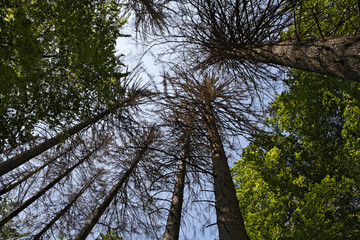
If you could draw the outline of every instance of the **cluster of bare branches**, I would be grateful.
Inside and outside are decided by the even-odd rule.
[[[37,138],[14,149],[2,152],[0,193],[2,198],[11,200],[15,203],[14,207],[7,209],[1,217],[0,222],[1,229],[15,219],[19,219],[23,222],[21,227],[35,239],[55,239],[62,237],[73,239],[85,239],[92,231],[96,233],[109,231],[114,229],[120,232],[125,236],[129,234],[146,234],[150,236],[156,236],[161,223],[153,220],[161,218],[160,204],[155,197],[166,178],[165,172],[166,162],[158,161],[159,157],[157,152],[152,151],[154,145],[161,146],[159,129],[155,126],[151,126],[149,122],[140,121],[140,106],[150,101],[151,94],[135,84],[127,86],[126,93],[122,100],[90,119],[76,124],[63,133],[50,136],[46,139]]]

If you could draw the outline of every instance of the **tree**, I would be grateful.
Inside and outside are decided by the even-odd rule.
[[[0,149],[15,146],[32,138],[39,124],[47,126],[50,130],[65,129],[67,124],[88,118],[110,105],[115,103],[124,94],[120,80],[127,75],[122,69],[123,65],[115,51],[116,39],[121,36],[120,30],[126,19],[119,13],[122,5],[116,1],[75,1],[71,2],[38,0],[30,2],[26,1],[4,1],[0,8],[1,16],[0,20],[2,28],[0,54],[1,58],[0,69],[1,73],[0,106]]]
[[[268,127],[272,129],[272,133],[255,135],[252,142],[245,150],[243,155],[234,168],[234,173],[241,208],[244,214],[245,222],[249,228],[249,236],[256,239],[337,239],[341,238],[350,239],[359,239],[358,227],[360,222],[359,195],[358,167],[359,143],[358,133],[360,129],[358,118],[360,113],[359,103],[360,91],[359,84],[299,71],[293,71],[287,82],[289,90],[279,95],[269,110]]]
[[[65,172],[59,175],[47,185],[35,194],[15,208],[10,212],[2,218],[0,220],[0,227],[4,226],[4,225],[26,208],[37,200],[51,188],[65,177],[69,175],[72,171],[80,165],[82,164],[90,158],[92,154],[98,150],[102,145],[98,146],[94,149],[94,150],[90,152],[79,161],[69,168],[65,170]]]
[[[336,239],[341,238],[354,239],[358,238],[356,229],[359,221],[358,212],[358,182],[355,177],[357,173],[357,160],[349,155],[357,153],[358,145],[355,137],[348,142],[344,134],[347,130],[345,122],[351,125],[353,130],[358,124],[346,116],[345,112],[349,111],[356,114],[357,108],[350,99],[358,97],[358,85],[329,77],[294,70],[285,82],[289,90],[279,96],[269,109],[268,127],[274,131],[270,134],[258,134],[244,152],[242,159],[235,165],[234,172],[241,207],[244,212],[245,221],[250,230],[249,235],[256,239]],[[356,9],[356,1],[319,1],[315,3],[310,1],[301,1],[294,10],[294,25],[281,34],[281,39],[293,38],[297,40],[318,38],[323,39],[330,35],[337,36],[357,32],[356,15],[351,13]],[[348,144],[355,148],[347,149]],[[340,13],[336,8],[344,9]]]
[[[63,156],[65,154],[70,150],[70,148],[64,151],[52,158],[40,167],[37,168],[32,171],[31,171],[25,176],[17,181],[13,183],[9,184],[5,187],[0,190],[0,196],[10,191],[14,188],[16,187],[30,178],[35,174],[39,172],[50,164],[55,161],[59,158]]]
[[[241,88],[237,83],[230,78],[221,78],[213,74],[201,72],[195,73],[183,71],[177,69],[173,78],[167,78],[173,88],[171,91],[174,99],[173,104],[177,106],[182,115],[192,118],[197,118],[197,121],[193,120],[190,122],[195,122],[194,130],[204,135],[209,143],[207,146],[211,152],[211,166],[215,199],[215,205],[220,239],[233,239],[235,235],[239,239],[248,239],[238,204],[234,187],[228,165],[228,160],[224,150],[223,141],[232,134],[243,134],[256,128],[256,112],[251,109],[251,101],[246,93],[246,90]]]
[[[91,223],[91,229],[101,217],[99,227],[105,224],[118,224],[124,218],[135,219],[140,210],[147,211],[147,215],[152,218],[159,213],[149,213],[153,209],[158,210],[152,195],[155,191],[148,186],[157,187],[161,181],[153,182],[152,178],[161,176],[162,167],[148,156],[145,163],[127,164],[133,157],[129,157],[132,149],[144,147],[137,145],[133,146],[120,140],[132,138],[140,133],[138,130],[147,124],[141,120],[142,127],[134,123],[136,114],[142,115],[138,105],[148,100],[149,92],[132,81],[124,78],[129,75],[122,70],[123,65],[115,51],[116,39],[121,36],[120,30],[126,19],[120,12],[122,5],[120,1],[38,1],[28,2],[18,1],[13,2],[5,1],[0,10],[2,30],[1,39],[1,59],[0,67],[2,74],[0,96],[1,127],[0,140],[1,155],[4,159],[1,163],[1,188],[5,198],[16,192],[16,207],[0,220],[2,225],[16,217],[20,217],[29,213],[35,217],[32,225],[24,224],[23,229],[30,229],[38,235],[33,237],[51,238],[66,237],[73,238],[83,221],[96,206],[101,196],[108,195],[107,183],[123,170],[126,174],[116,191],[109,195],[111,200],[101,206],[108,211],[101,210]],[[124,233],[147,228],[150,233],[149,224],[145,224],[146,218],[140,218],[128,227],[124,225]],[[102,149],[93,149],[105,138],[112,142]],[[102,168],[108,168],[104,177],[92,178]],[[119,216],[111,211],[119,211],[115,206],[126,205]],[[65,146],[70,152],[56,152],[55,147],[61,149]],[[151,227],[156,228],[158,224],[152,222]],[[87,156],[81,160],[76,156]],[[153,203],[147,207],[147,201]],[[111,139],[114,135],[119,139]],[[131,165],[130,171],[125,170]],[[136,199],[135,194],[142,200]],[[108,215],[112,217],[109,222]],[[90,151],[93,155],[87,155]]]
[[[179,162],[175,181],[173,193],[165,230],[163,240],[174,240],[179,239],[179,235],[181,219],[184,190],[185,185],[186,169],[186,160],[187,162],[189,157],[190,151],[190,143],[189,134],[190,133],[186,132],[184,137],[184,141],[183,148]]]
[[[253,77],[247,73],[253,69],[259,69],[264,63],[271,66],[279,65],[328,75],[358,82],[360,78],[359,71],[360,67],[358,54],[359,44],[359,35],[356,31],[353,35],[337,36],[345,28],[359,29],[357,1],[315,1],[309,1],[261,0],[243,1],[238,0],[218,1],[199,0],[178,6],[183,17],[177,20],[182,22],[176,25],[177,29],[174,35],[190,52],[197,53],[197,59],[202,67],[206,68],[210,65],[219,64],[236,69],[250,81]],[[292,27],[296,33],[296,39],[284,38],[288,35],[282,33]],[[318,24],[312,27],[309,34],[308,25],[303,24],[299,26],[305,20],[310,25],[310,20],[305,19],[310,17]],[[330,31],[325,31],[323,22],[334,24]],[[315,27],[322,37],[313,38],[311,34]],[[331,21],[322,21],[331,16]],[[343,16],[333,19],[333,15]]]
[[[10,190],[10,195],[18,191],[25,196],[17,200],[17,207],[1,219],[1,224],[14,217],[21,211],[34,217],[31,227],[35,238],[53,238],[64,237],[75,238],[74,234],[84,226],[83,219],[93,212],[102,196],[106,195],[110,196],[107,207],[113,198],[111,208],[102,207],[97,217],[103,217],[99,226],[104,226],[110,215],[110,224],[115,224],[114,228],[119,228],[118,224],[126,226],[126,222],[114,219],[128,218],[132,222],[131,227],[139,229],[139,225],[144,223],[145,219],[140,217],[138,227],[132,219],[141,215],[136,211],[156,208],[156,201],[147,196],[153,193],[149,186],[156,187],[161,181],[154,182],[148,181],[155,177],[159,177],[162,168],[156,164],[157,157],[150,155],[145,158],[143,153],[141,158],[147,163],[132,162],[135,152],[148,151],[148,147],[142,144],[143,137],[135,126],[130,126],[127,121],[122,125],[115,125],[118,120],[119,114],[115,119],[108,118],[107,125],[114,124],[110,129],[113,135],[122,134],[114,139],[106,134],[107,130],[102,129],[105,125],[99,124],[93,125],[84,132],[78,135],[79,139],[75,141],[71,135],[63,144],[65,150],[69,149],[68,143],[76,145],[59,158],[59,153],[55,151],[56,160],[50,162],[46,161],[50,153],[39,155],[38,160],[45,158],[46,166],[37,171],[37,176],[25,176],[27,179]],[[108,194],[109,178],[119,181],[118,176],[122,170],[125,174],[122,178],[115,192]],[[115,205],[125,203],[121,214],[114,217],[113,211],[120,211]],[[102,138],[107,143],[100,149],[94,148],[102,143]],[[136,203],[134,194],[143,201],[144,207],[141,203]],[[121,233],[126,234],[129,230],[130,234],[132,229],[122,228]],[[77,159],[76,154],[86,157]],[[126,145],[120,144],[119,139],[123,140]],[[135,190],[132,196],[127,196],[131,191]],[[93,226],[97,223],[94,219],[91,221]],[[46,212],[46,216],[42,216],[42,212]],[[30,229],[27,225],[23,229]],[[149,229],[148,224],[143,226]],[[148,202],[152,203],[147,207]],[[145,127],[143,122],[141,127]],[[137,178],[133,176],[139,174]],[[146,177],[140,175],[144,173]],[[139,193],[140,189],[144,192]],[[121,112],[125,114],[126,110]],[[69,230],[68,234],[65,229]],[[145,185],[142,181],[146,181]]]
[[[217,222],[219,230],[219,235],[221,239],[232,239],[236,236],[240,239],[249,239],[249,238],[246,232],[242,216],[239,209],[237,207],[237,203],[235,199],[235,192],[233,183],[230,174],[229,165],[228,167],[227,159],[217,125],[215,119],[214,110],[211,104],[214,91],[214,85],[210,85],[214,79],[209,78],[204,80],[203,93],[202,97],[204,102],[204,121],[205,121],[211,146],[214,182],[215,198],[215,206],[217,214]]]
[[[155,141],[156,137],[156,133],[154,129],[151,129],[149,133],[145,136],[143,136],[144,140],[140,147],[142,148],[137,154],[130,166],[123,175],[117,183],[116,183],[100,205],[94,212],[90,219],[86,222],[84,226],[80,232],[76,237],[77,240],[87,239],[86,238],[89,234],[94,226],[103,214],[117,194],[134,170],[140,161],[143,159],[144,155],[147,151],[151,144]]]
[[[102,172],[102,170],[99,170],[80,190],[66,206],[58,212],[57,213],[53,219],[38,233],[35,235],[33,239],[36,240],[40,239],[41,236],[49,229],[53,226],[56,221],[60,218],[75,204],[77,200],[89,187],[94,181]]]
[[[114,112],[120,110],[128,104],[132,104],[132,101],[135,101],[138,96],[133,94],[132,98],[125,99],[121,102],[114,106],[102,112],[90,119],[82,122],[64,131],[62,135],[60,134],[49,139],[47,139],[43,142],[5,161],[0,163],[0,176],[1,176],[20,166],[28,161],[33,158],[47,150],[57,145],[67,137],[65,136],[71,136],[83,130],[102,119],[106,116]]]
[[[356,238],[358,222],[358,171],[355,163],[358,156],[358,111],[356,85],[333,81],[336,90],[321,90],[308,82],[317,81],[325,89],[322,77],[295,71],[289,81],[290,91],[278,98],[271,111],[272,116],[263,132],[259,127],[261,116],[257,103],[264,103],[262,94],[268,94],[267,88],[279,75],[268,68],[281,65],[355,80],[359,79],[358,7],[354,0],[316,1],[261,0],[189,1],[167,0],[131,1],[124,6],[121,0],[88,1],[31,1],[5,1],[0,8],[2,32],[0,39],[0,68],[1,72],[0,107],[0,142],[1,156],[6,158],[0,164],[0,191],[3,197],[15,196],[16,205],[0,221],[6,227],[12,227],[10,222],[31,214],[32,223],[23,222],[21,228],[34,234],[35,238],[55,239],[59,238],[84,239],[88,236],[103,238],[157,238],[165,232],[164,238],[177,239],[187,204],[198,200],[198,192],[205,190],[212,196],[204,200],[209,206],[214,202],[220,239],[226,239],[259,237],[319,238],[319,236]],[[131,9],[135,15],[135,32],[145,38],[159,37],[175,51],[183,47],[164,78],[165,91],[153,93],[145,83],[143,88],[124,71],[120,56],[115,53],[116,39],[122,36],[120,29],[127,19],[122,13],[122,8]],[[238,195],[243,205],[239,207],[229,169],[227,148],[231,149],[237,136],[247,136],[259,133],[239,166],[239,187],[248,189]],[[162,105],[161,109],[149,114],[154,109],[152,105],[139,106],[150,101]],[[345,107],[335,107],[342,99]],[[257,223],[265,216],[270,220]],[[265,132],[275,128],[273,135]],[[297,84],[300,74],[303,80]],[[346,36],[352,28],[353,34]]]
[[[171,179],[169,183],[173,188],[168,190],[172,193],[169,197],[170,206],[168,208],[167,219],[163,239],[179,239],[181,229],[185,230],[186,224],[189,220],[184,220],[190,217],[197,219],[204,212],[203,205],[209,205],[209,198],[202,193],[212,191],[208,189],[212,184],[203,184],[203,182],[208,183],[211,176],[211,169],[209,165],[209,156],[210,152],[206,143],[207,139],[199,128],[199,121],[201,117],[194,111],[190,112],[186,109],[188,102],[175,98],[170,94],[165,93],[165,95],[161,94],[161,99],[159,113],[161,117],[165,140],[168,144],[164,145],[159,151],[165,152],[165,157],[172,159],[169,163],[169,175]],[[197,211],[196,217],[192,217],[194,213],[188,213],[190,207]],[[193,238],[197,238],[195,229]],[[194,225],[189,228],[194,229]],[[201,203],[198,205],[192,203],[194,203]],[[171,85],[174,82],[170,81]]]

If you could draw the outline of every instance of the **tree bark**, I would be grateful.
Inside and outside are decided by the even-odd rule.
[[[337,37],[326,38],[323,40],[316,39],[299,41],[284,41],[271,44],[266,44],[255,47],[251,47],[240,49],[235,48],[230,51],[215,53],[214,58],[218,53],[218,58],[227,59],[233,59],[246,60],[274,64],[322,74],[353,81],[360,82],[360,34],[355,35],[349,35]]]
[[[186,136],[184,144],[183,149],[182,155],[179,162],[173,194],[171,204],[169,211],[166,227],[164,235],[163,240],[177,240],[179,237],[180,224],[181,218],[183,199],[184,188],[185,184],[186,166],[186,161],[189,155],[190,140],[188,136]]]
[[[46,140],[42,143],[24,152],[9,159],[5,161],[0,163],[0,177],[5,174],[18,167],[47,150],[60,143],[63,138],[60,134],[54,137]],[[64,134],[71,136],[77,133],[100,120],[101,119],[115,110],[118,109],[134,99],[130,98],[125,100],[121,103],[97,115],[91,119],[80,123],[71,128],[64,132]]]
[[[68,169],[62,174],[52,181],[44,188],[39,191],[34,195],[17,207],[5,216],[0,220],[0,228],[14,217],[17,215],[44,194],[67,175],[78,166],[90,157],[93,153],[99,149],[98,147],[97,149],[93,150],[78,162],[74,165]]]
[[[227,159],[214,117],[213,109],[210,102],[205,102],[205,120],[207,124],[207,128],[211,144],[213,168],[214,185],[215,195],[215,205],[217,217],[217,222],[220,240],[232,240],[236,239],[243,240],[248,240],[249,238],[246,231],[242,215],[240,211],[239,203],[237,198],[235,189],[230,172]]]
[[[102,170],[99,170],[82,188],[74,197],[63,209],[59,211],[56,215],[40,232],[34,236],[33,240],[38,240],[46,231],[52,227],[54,223],[68,211],[74,204],[77,200],[95,180],[100,174]]]
[[[130,167],[121,178],[119,181],[111,190],[107,195],[101,204],[95,211],[88,221],[87,221],[82,229],[75,239],[76,240],[85,240],[86,238],[90,233],[92,229],[98,221],[119,191],[137,165],[138,163],[143,157],[147,150],[146,148],[143,148],[138,154],[134,161],[133,162]]]

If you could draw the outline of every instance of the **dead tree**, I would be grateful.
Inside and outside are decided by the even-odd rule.
[[[178,38],[180,43],[186,43],[182,46],[188,46],[190,56],[196,52],[201,61],[200,65],[205,68],[210,65],[219,64],[230,66],[240,65],[244,74],[248,68],[259,68],[259,62],[268,65],[289,67],[332,76],[358,82],[360,78],[360,59],[359,55],[360,43],[360,35],[356,32],[352,35],[342,36],[337,30],[349,21],[352,15],[356,21],[357,13],[355,8],[339,9],[333,6],[333,9],[326,9],[311,16],[315,25],[322,14],[329,15],[326,11],[333,11],[332,15],[341,15],[345,13],[344,17],[338,19],[334,26],[328,26],[329,32],[317,26],[319,34],[310,37],[308,28],[303,27],[305,19],[300,22],[302,11],[302,1],[291,2],[282,0],[253,0],[249,1],[241,0],[211,1],[205,0],[191,1],[191,5],[179,4],[178,6],[183,16],[183,22],[177,24],[177,31],[173,38]],[[282,34],[290,28],[295,28],[293,40],[285,39]],[[356,22],[351,24],[359,29],[360,25]],[[307,11],[314,11],[315,7]]]
[[[78,162],[71,167],[67,169],[48,184],[43,188],[36,193],[18,206],[9,213],[5,215],[1,220],[0,218],[0,227],[1,227],[26,208],[37,200],[50,189],[59,182],[81,164],[90,158],[93,153],[103,146],[104,145],[100,145],[78,161]]]
[[[184,141],[183,148],[181,156],[179,160],[177,172],[174,187],[171,203],[167,220],[165,232],[163,238],[165,240],[177,240],[179,237],[180,226],[182,211],[183,199],[185,183],[186,169],[186,161],[188,161],[189,154],[190,148],[190,141],[189,134],[187,131],[183,140]]]
[[[200,116],[196,131],[205,134],[210,144],[212,164],[212,175],[214,179],[215,205],[217,216],[217,223],[221,239],[248,239],[232,180],[223,143],[225,139],[232,135],[246,134],[257,130],[257,118],[259,117],[256,112],[252,107],[251,96],[235,82],[230,79],[226,79],[226,74],[221,78],[211,73],[198,72],[196,73],[190,72],[184,71],[178,71],[174,77],[168,79],[173,86],[174,98],[178,103],[178,107],[192,115],[196,115]]]
[[[36,240],[40,239],[43,234],[54,225],[55,222],[60,218],[75,204],[77,200],[89,187],[102,172],[102,170],[99,170],[80,190],[71,200],[65,207],[58,212],[57,213],[53,219],[47,224],[46,225],[40,232],[35,235],[33,239]]]
[[[70,148],[65,151],[64,151],[47,161],[41,166],[29,172],[23,177],[14,183],[8,184],[0,190],[0,196],[10,191],[21,184],[26,181],[37,173],[38,173],[43,169],[48,166],[53,162],[57,160],[67,153],[70,149]]]
[[[217,216],[217,222],[219,230],[219,235],[221,239],[249,239],[245,229],[244,222],[240,210],[235,189],[230,172],[227,159],[221,138],[219,134],[218,125],[215,120],[214,111],[212,104],[215,92],[214,83],[211,76],[205,76],[201,93],[204,106],[203,118],[208,132],[209,140],[211,144],[212,158],[214,182],[215,198],[215,205]]]
[[[89,235],[92,229],[98,221],[117,194],[134,170],[138,164],[143,158],[149,147],[154,140],[155,136],[155,130],[151,128],[151,131],[144,137],[144,141],[141,147],[135,158],[132,162],[131,165],[125,172],[117,183],[113,187],[102,202],[97,208],[76,237],[77,240],[84,239]]]
[[[30,149],[3,162],[0,163],[0,176],[1,176],[20,166],[35,157],[58,144],[62,141],[65,140],[66,136],[71,136],[85,129],[93,124],[97,122],[106,116],[123,107],[133,102],[135,98],[128,98],[119,104],[112,107],[100,113],[91,119],[82,122],[65,131],[64,131],[63,135],[58,135],[46,140],[42,143],[33,147]]]

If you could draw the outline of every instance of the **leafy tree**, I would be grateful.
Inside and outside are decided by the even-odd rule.
[[[120,30],[122,25],[126,22],[126,18],[119,14],[122,5],[116,1],[46,1],[42,0],[30,1],[2,1],[0,9],[0,22],[1,26],[0,47],[0,87],[0,149],[17,145],[30,139],[38,124],[45,125],[51,129],[62,128],[71,122],[81,120],[90,116],[109,104],[113,104],[124,94],[119,81],[126,75],[122,69],[121,55],[116,55],[115,46],[117,38],[121,36]]]
[[[359,206],[358,158],[359,145],[358,140],[359,125],[357,119],[358,112],[359,85],[316,74],[293,70],[285,82],[289,90],[278,96],[269,109],[268,127],[273,130],[271,134],[262,134],[255,136],[253,141],[244,152],[242,159],[235,166],[235,174],[241,205],[245,212],[245,221],[252,237],[256,239],[337,239],[341,238],[358,239],[359,213]],[[281,38],[310,39],[315,37],[320,38],[331,35],[341,35],[356,32],[358,16],[352,14],[358,7],[355,1],[298,1],[292,7],[294,11],[294,24],[285,32],[281,34]]]
[[[360,222],[359,187],[359,158],[360,150],[359,139],[360,126],[359,122],[360,110],[360,85],[320,75],[298,71],[293,71],[287,82],[289,90],[279,95],[269,110],[268,127],[273,130],[272,133],[256,135],[251,143],[244,151],[242,159],[238,161],[234,168],[234,173],[241,207],[250,237],[257,239],[358,239],[360,235],[358,230]]]
[[[359,15],[356,13],[360,10],[359,1],[355,0],[319,0],[317,1],[305,0],[299,1],[288,1],[287,7],[292,10],[293,21],[293,25],[288,28],[285,32],[281,33],[281,39],[295,39],[318,38],[323,38],[326,36],[338,36],[357,33],[359,28]]]

